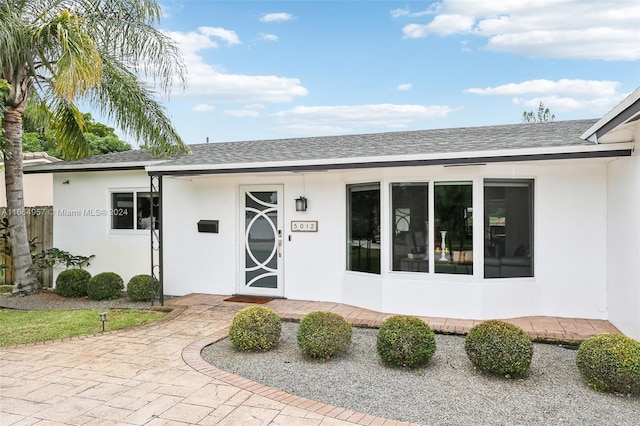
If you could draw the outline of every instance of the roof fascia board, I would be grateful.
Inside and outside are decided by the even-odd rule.
[[[590,141],[598,144],[598,138],[620,125],[640,111],[640,87],[639,87],[590,128],[580,136],[581,139]]]
[[[480,164],[504,162],[512,162],[577,159],[602,158],[620,157],[631,156],[633,152],[632,148],[625,148],[616,150],[610,150],[556,153],[518,155],[498,157],[494,156],[488,157],[444,158],[413,160],[397,160],[374,162],[361,162],[306,165],[249,167],[243,168],[229,168],[198,170],[175,170],[155,171],[147,169],[148,175],[165,176],[183,176],[250,173],[277,172],[293,172],[314,171],[396,167],[419,166],[475,165]]]
[[[25,167],[24,174],[47,173],[78,172],[107,171],[114,170],[144,170],[146,167],[166,161],[165,159],[161,161],[155,161],[151,162],[147,161],[141,162],[104,163],[92,164],[84,164],[62,165],[51,164],[40,166],[33,166]]]

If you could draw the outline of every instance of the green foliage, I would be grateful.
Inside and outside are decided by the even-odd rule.
[[[55,289],[56,293],[63,297],[70,298],[74,298],[87,296],[88,287],[88,283],[91,278],[91,274],[87,271],[82,269],[74,268],[72,269],[68,269],[60,272],[56,279],[56,284]]]
[[[436,349],[435,335],[430,326],[417,317],[398,315],[389,318],[383,322],[379,329],[377,337],[377,351],[383,362],[390,365],[408,367],[412,368],[426,365],[433,355]]]
[[[67,268],[82,268],[90,265],[90,261],[96,256],[94,255],[85,256],[79,255],[74,255],[66,251],[61,250],[57,248],[52,248],[32,255],[34,266],[39,270],[59,265],[63,265]]]
[[[11,293],[13,289],[13,286],[11,285],[0,285],[0,294],[9,293]]]
[[[298,345],[302,353],[307,356],[313,358],[321,358],[328,360],[333,355],[346,350],[351,342],[352,336],[352,326],[344,317],[338,314],[326,311],[315,311],[307,314],[300,320],[297,336]]]
[[[152,278],[151,275],[145,274],[140,274],[131,278],[128,283],[126,289],[128,298],[132,301],[151,301],[153,298],[153,294],[157,291],[158,281]]]
[[[482,371],[495,374],[522,377],[526,377],[533,355],[533,345],[527,334],[520,327],[498,320],[489,320],[474,326],[467,335],[465,339],[465,351],[474,366]]]
[[[527,111],[523,112],[522,119],[523,123],[532,123],[549,122],[555,120],[555,115],[551,113],[549,109],[544,107],[544,103],[540,102],[536,114],[532,111]]]
[[[281,333],[281,320],[279,316],[273,309],[262,306],[247,307],[242,309],[234,315],[230,329],[229,336],[231,343],[237,350],[246,351],[267,351],[277,345],[280,339]]]
[[[120,296],[120,292],[124,287],[123,279],[118,274],[111,272],[103,272],[94,276],[89,280],[87,292],[88,298],[92,300],[103,300],[116,299]]]
[[[584,341],[580,346],[576,355],[576,364],[581,374],[589,386],[598,391],[613,392],[636,395],[640,395],[640,342],[629,337],[615,334],[601,334]]]

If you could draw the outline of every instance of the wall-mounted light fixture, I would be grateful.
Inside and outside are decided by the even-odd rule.
[[[66,180],[62,181],[62,184],[68,185],[70,182],[69,180]]]
[[[295,199],[295,201],[296,211],[300,211],[303,212],[307,210],[308,203],[306,198],[303,196],[298,197],[300,198]]]

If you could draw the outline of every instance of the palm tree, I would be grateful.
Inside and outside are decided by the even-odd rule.
[[[184,86],[186,73],[180,52],[174,42],[154,27],[160,19],[160,8],[155,0],[0,0],[0,78],[9,83],[8,94],[4,96],[5,111],[1,114],[3,131],[2,148],[4,157],[8,215],[15,275],[14,292],[30,293],[41,288],[32,264],[26,231],[24,213],[22,156],[22,121],[27,105],[46,120],[55,133],[61,153],[67,159],[90,156],[90,148],[83,135],[85,128],[83,117],[76,105],[80,101],[95,108],[117,122],[120,127],[145,145],[153,155],[172,155],[189,150],[176,132],[159,101],[155,100],[155,89],[167,94],[175,80]]]

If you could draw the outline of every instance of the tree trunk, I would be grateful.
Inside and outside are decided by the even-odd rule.
[[[23,184],[22,121],[22,115],[20,111],[8,106],[4,114],[2,124],[6,138],[10,143],[4,156],[4,165],[7,205],[7,209],[14,273],[14,282],[13,293],[29,293],[40,290],[42,288],[33,265],[26,227]]]

